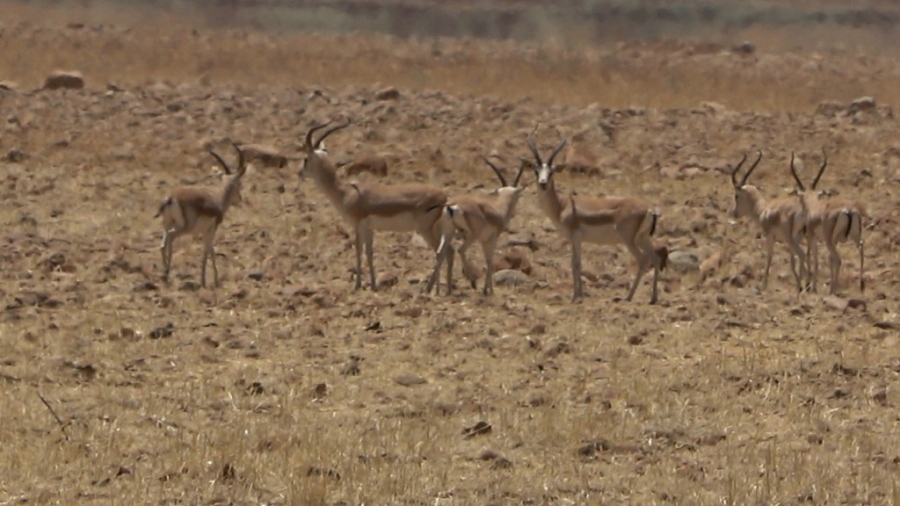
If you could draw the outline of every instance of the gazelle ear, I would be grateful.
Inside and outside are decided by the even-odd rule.
[[[521,167],[522,166],[527,168],[536,169],[537,167],[533,160],[531,160],[524,158],[520,158]]]
[[[554,172],[559,173],[565,171],[568,166],[565,162],[560,164],[556,164],[552,167],[553,171]]]

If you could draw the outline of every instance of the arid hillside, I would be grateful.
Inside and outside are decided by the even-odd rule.
[[[822,38],[814,45],[784,43],[818,37],[819,28],[752,27],[725,38],[654,37],[575,45],[570,41],[289,31],[263,26],[215,26],[222,10],[187,19],[171,3],[140,11],[78,4],[0,6],[0,262],[0,504],[416,504],[427,505],[698,504],[900,504],[898,307],[900,140],[897,59],[869,42],[892,35],[861,26],[856,38]],[[543,153],[557,145],[557,130],[569,139],[555,183],[563,194],[642,197],[661,213],[657,237],[671,249],[659,304],[649,305],[649,278],[627,303],[623,301],[637,265],[624,247],[584,245],[585,301],[573,305],[569,246],[538,206],[534,172],[497,254],[505,271],[490,298],[468,287],[457,267],[454,294],[422,295],[435,255],[413,235],[383,232],[375,235],[375,263],[381,289],[354,291],[354,232],[311,180],[299,178],[302,138],[315,123],[346,118],[353,123],[326,141],[342,180],[431,183],[454,195],[494,188],[498,180],[480,158],[489,155],[511,175],[530,153],[524,140],[532,129]],[[818,293],[797,293],[784,246],[776,248],[767,290],[761,290],[766,255],[759,225],[727,216],[735,200],[729,171],[745,155],[761,150],[764,158],[750,180],[767,198],[786,197],[794,185],[787,167],[794,152],[804,181],[812,179],[826,152],[829,165],[818,187],[864,206],[864,293],[859,288],[860,260],[854,244],[843,243],[839,291],[829,295],[827,255],[822,251]],[[160,281],[162,225],[154,216],[170,188],[184,184],[216,185],[210,148],[234,163],[229,139],[254,151],[239,206],[229,209],[216,240],[222,287],[200,288],[200,243],[179,239],[170,284]],[[46,80],[55,71],[69,72],[69,79]]]

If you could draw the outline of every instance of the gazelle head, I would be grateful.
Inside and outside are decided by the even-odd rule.
[[[524,163],[531,166],[535,172],[538,184],[541,190],[546,190],[551,181],[553,175],[557,170],[553,163],[555,158],[567,143],[567,139],[558,131],[561,142],[552,152],[546,162],[543,161],[534,143],[533,138],[534,134],[538,127],[537,124],[529,135],[526,142],[536,160],[532,161],[523,159]]]
[[[222,182],[225,189],[224,204],[227,206],[240,204],[244,200],[241,193],[242,183],[242,179],[247,169],[245,157],[243,152],[233,141],[229,140],[231,144],[238,153],[238,166],[236,170],[232,170],[226,162],[216,153],[210,149],[209,152],[221,166],[224,171],[222,178]]]
[[[829,192],[816,190],[818,184],[827,166],[827,153],[823,150],[823,162],[809,189],[804,186],[795,168],[795,154],[792,152],[791,156],[790,169],[792,175],[797,185],[795,189],[792,193],[800,198],[804,208],[808,210],[812,204],[822,198],[830,195]]]
[[[302,149],[307,152],[297,176],[304,177],[321,168],[323,160],[327,160],[328,154],[325,148],[324,141],[329,135],[350,125],[351,121],[348,119],[345,123],[332,127],[324,132],[314,143],[313,138],[313,134],[331,124],[335,120],[330,120],[326,123],[315,125],[307,132]]]
[[[761,149],[756,160],[738,182],[737,174],[747,159],[746,153],[740,162],[734,168],[731,174],[731,179],[734,190],[734,201],[732,209],[729,212],[729,216],[735,219],[746,216],[752,216],[755,212],[755,204],[759,195],[759,190],[754,186],[746,184],[750,176],[760,162],[762,157]]]

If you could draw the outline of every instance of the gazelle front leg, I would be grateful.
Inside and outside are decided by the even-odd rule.
[[[572,270],[574,290],[573,297],[573,302],[583,299],[584,295],[581,276],[582,268],[582,262],[581,258],[582,250],[581,237],[580,233],[576,232],[572,234],[570,239],[572,251],[571,266]]]
[[[173,254],[173,248],[174,242],[179,236],[183,234],[183,230],[174,228],[165,231],[161,249],[164,272],[162,277],[164,282],[168,283]]]
[[[364,230],[363,240],[365,245],[368,269],[369,269],[370,283],[372,292],[377,291],[377,286],[374,265],[374,231],[366,227]]]
[[[770,269],[773,255],[774,251],[774,239],[767,235],[766,242],[766,251],[767,255],[766,260],[766,264],[764,274],[764,278],[762,286],[762,290],[765,291],[767,287]]]
[[[361,289],[362,285],[362,278],[363,274],[362,267],[363,239],[364,233],[360,224],[356,229],[355,234],[355,243],[356,265],[356,273],[355,290]]]
[[[662,265],[662,260],[657,253],[649,236],[643,236],[639,241],[642,252],[640,263],[644,265],[643,272],[639,275],[642,277],[646,272],[649,267],[653,267],[652,293],[651,291],[650,305],[656,304],[658,300],[658,284],[660,272]],[[632,296],[637,288],[640,278],[638,278],[632,288]]]
[[[832,244],[826,243],[826,247],[828,248],[830,260],[830,267],[831,279],[830,294],[833,295],[837,293],[839,273],[842,262],[838,251],[836,245]]]
[[[808,276],[805,263],[803,251],[798,242],[792,242],[788,244],[788,249],[791,256],[790,260],[792,273],[795,278],[795,283],[799,294],[803,289],[803,279],[806,279]]]
[[[206,234],[205,243],[202,276],[204,280],[202,284],[205,288],[205,282],[206,262],[207,258],[210,258],[213,272],[213,287],[220,287],[214,243],[215,235],[215,229],[212,229]]]

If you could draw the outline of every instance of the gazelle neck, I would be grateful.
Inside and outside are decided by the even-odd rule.
[[[545,189],[537,185],[539,204],[544,213],[552,220],[555,225],[561,225],[561,216],[564,206],[557,193],[553,179],[549,178]]]
[[[337,175],[334,165],[324,153],[314,153],[309,159],[311,175],[316,185],[325,193],[327,198],[339,209],[342,205],[346,191],[346,186],[339,181]]]
[[[767,201],[758,188],[749,185],[744,187],[744,189],[749,197],[751,208],[751,214],[753,219],[758,222],[762,222],[762,215],[765,209]]]

